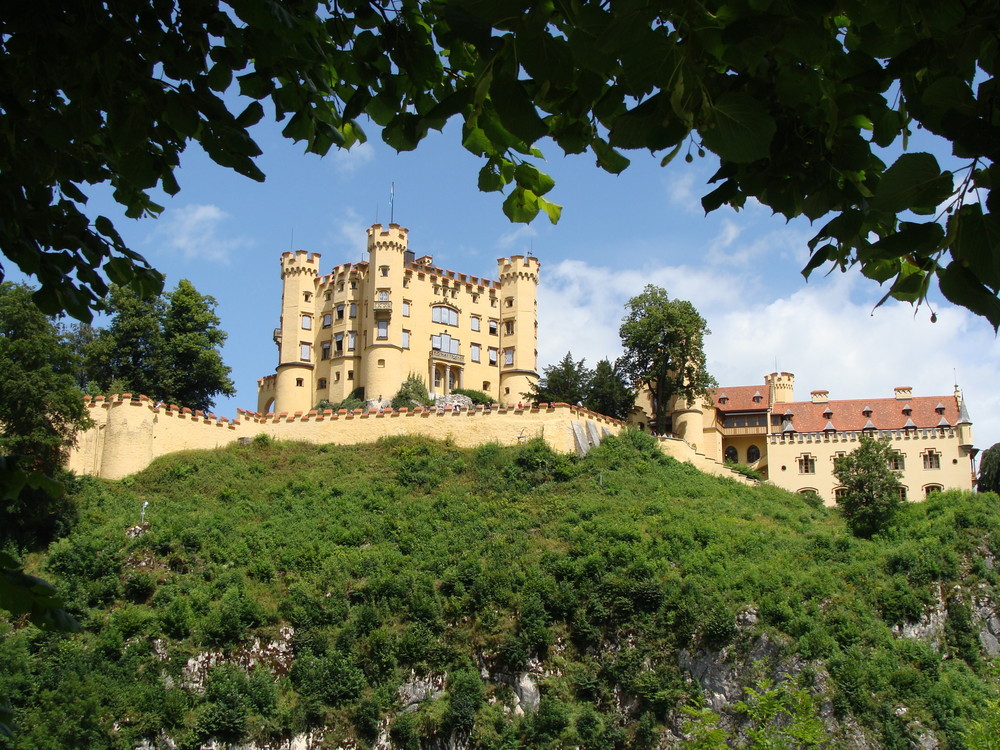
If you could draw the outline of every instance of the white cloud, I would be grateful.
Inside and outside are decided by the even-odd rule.
[[[159,241],[168,248],[181,254],[187,260],[208,260],[228,265],[233,250],[253,245],[249,239],[239,236],[220,237],[219,232],[230,215],[215,205],[188,204],[175,209],[165,211],[152,234],[152,238]]]
[[[371,163],[375,158],[375,151],[371,144],[366,142],[354,145],[351,149],[334,149],[327,156],[337,173],[343,176],[352,176],[361,169]]]
[[[706,341],[709,368],[723,386],[763,383],[763,376],[776,368],[796,374],[796,398],[807,399],[812,389],[828,389],[832,398],[889,397],[896,385],[912,385],[915,395],[951,395],[956,375],[973,419],[977,446],[986,447],[1000,440],[1000,390],[995,387],[1000,356],[1000,344],[987,323],[960,307],[936,307],[938,322],[930,323],[930,310],[893,302],[873,310],[879,291],[857,273],[835,274],[789,290],[772,289],[743,275],[679,266],[642,269],[608,269],[572,259],[544,268],[539,292],[540,366],[552,364],[569,351],[592,366],[605,356],[613,360],[620,354],[618,331],[626,301],[648,284],[663,286],[671,296],[693,301],[713,332]]]
[[[509,231],[502,234],[497,239],[496,246],[499,250],[505,251],[513,246],[516,252],[526,251],[530,249],[524,247],[525,243],[538,235],[538,231],[531,225],[522,224],[517,226]]]
[[[700,201],[701,195],[696,193],[694,188],[697,175],[695,169],[678,170],[670,172],[670,176],[665,180],[667,196],[671,203],[689,213],[701,215],[704,211]]]

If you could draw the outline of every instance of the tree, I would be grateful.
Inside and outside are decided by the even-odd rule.
[[[704,349],[704,337],[710,333],[704,320],[690,302],[683,300],[671,300],[664,289],[648,284],[642,293],[626,302],[627,313],[619,330],[624,352],[617,362],[617,368],[622,375],[638,386],[647,388],[651,392],[657,429],[663,431],[671,403],[675,398],[691,406],[701,397],[707,397],[710,389],[718,384],[707,371]]]
[[[898,478],[898,473],[889,467],[894,452],[888,438],[880,440],[863,434],[857,449],[835,460],[834,475],[844,490],[837,495],[836,501],[851,531],[857,536],[867,538],[887,527],[903,502],[902,486]]]
[[[181,280],[171,294],[143,298],[127,287],[113,286],[106,306],[112,315],[109,326],[98,331],[97,337],[85,348],[88,378],[102,391],[120,389],[204,411],[211,409],[217,394],[231,395],[235,389],[219,350],[227,337],[214,310],[217,303],[213,297],[200,294],[188,280]]]
[[[836,4],[746,0],[538,3],[527,0],[403,0],[399,4],[318,0],[202,0],[198,3],[84,0],[72,3],[21,4],[4,13],[0,28],[3,59],[0,164],[1,246],[6,257],[42,283],[36,300],[49,313],[65,310],[85,320],[107,292],[107,279],[148,294],[162,287],[162,278],[123,243],[109,219],[83,213],[87,186],[108,183],[129,217],[158,214],[150,190],[179,191],[174,173],[185,145],[194,140],[219,164],[261,181],[254,158],[261,152],[247,131],[271,108],[286,135],[318,154],[365,139],[356,119],[371,120],[389,145],[406,151],[457,115],[464,147],[484,159],[478,187],[488,191],[510,190],[503,209],[513,221],[530,221],[541,211],[556,221],[561,208],[544,198],[554,182],[530,162],[541,155],[534,144],[551,139],[564,153],[592,152],[601,168],[617,174],[629,166],[622,150],[643,149],[663,155],[662,163],[712,150],[721,163],[702,202],[706,211],[755,199],[785,216],[823,220],[804,271],[857,264],[896,299],[921,302],[936,276],[943,295],[1000,325],[1000,246],[992,187],[1000,178],[996,39],[1000,33],[1000,13],[994,0],[844,0]],[[888,166],[882,159],[919,127],[943,139],[966,165],[956,178],[927,153],[902,153]]]
[[[557,364],[545,367],[539,382],[530,384],[530,391],[521,395],[532,402],[560,402],[574,404],[582,403],[588,394],[593,373],[585,365],[585,359],[574,362],[571,351],[567,353]]]
[[[1000,494],[1000,443],[996,443],[983,452],[980,458],[980,469],[977,484],[977,491],[982,492],[992,492]]]
[[[0,404],[0,451],[5,467],[37,472],[50,477],[59,471],[75,439],[76,431],[88,424],[81,391],[76,383],[77,361],[55,323],[32,304],[32,290],[25,286],[3,283],[0,287]],[[0,547],[10,539],[29,544],[48,537],[58,525],[67,508],[61,499],[47,496],[51,486],[41,481],[28,481],[28,475],[21,474],[21,481],[3,487],[5,498],[0,498]]]
[[[626,420],[635,402],[635,394],[609,360],[605,358],[598,362],[591,379],[588,394],[584,402],[588,409],[620,420]]]
[[[164,392],[163,399],[195,409],[210,410],[214,404],[214,396],[221,394],[232,396],[236,391],[230,376],[231,369],[223,363],[220,349],[228,336],[220,327],[220,321],[214,311],[217,303],[213,297],[199,294],[190,281],[182,279],[168,297],[163,323],[163,336],[162,373]]]

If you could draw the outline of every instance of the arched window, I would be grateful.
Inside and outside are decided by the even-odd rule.
[[[928,484],[924,488],[925,497],[930,497],[934,493],[943,491],[943,486],[939,484]]]
[[[443,306],[436,306],[432,308],[432,321],[436,323],[440,323],[454,326],[458,326],[458,315],[457,311],[451,308]]]
[[[737,449],[733,446],[728,446],[725,450],[725,461],[728,463],[738,463],[738,453]]]
[[[756,445],[750,445],[747,450],[747,462],[751,464],[756,462],[760,459],[761,455],[760,450]]]

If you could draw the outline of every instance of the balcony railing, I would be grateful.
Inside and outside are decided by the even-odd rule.
[[[392,313],[392,301],[381,300],[377,300],[373,302],[373,311],[377,313],[380,312],[385,312]]]
[[[766,435],[768,431],[767,425],[759,425],[761,426],[721,427],[720,430],[721,434],[726,437],[753,435]]]
[[[460,354],[456,354],[439,350],[432,350],[431,354],[432,358],[444,360],[464,364],[465,360],[464,356]]]

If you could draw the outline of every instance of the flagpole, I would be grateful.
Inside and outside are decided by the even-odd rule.
[[[390,225],[394,223],[394,205],[393,207],[394,199],[394,182],[390,182],[390,198],[389,202],[390,212]]]

